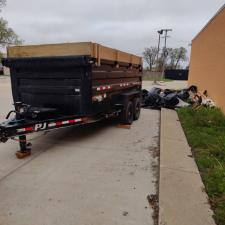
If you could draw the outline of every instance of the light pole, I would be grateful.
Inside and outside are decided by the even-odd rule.
[[[159,36],[158,37],[158,46],[156,59],[156,63],[158,63],[159,54],[160,50],[160,46],[161,36],[163,34],[163,30],[159,30],[157,31]],[[157,82],[156,81],[156,77],[158,77],[158,75],[156,75],[156,70],[155,72],[154,70],[155,75],[154,73],[153,77],[154,75],[154,79],[153,83],[156,84]],[[158,72],[158,67],[157,70]]]
[[[170,37],[166,34],[170,31],[172,31],[172,29],[162,29],[163,32],[165,32],[165,36],[162,38],[165,38],[164,46],[163,53],[163,58],[162,73],[162,79],[164,77],[165,65],[165,60],[168,54],[166,44],[167,46],[167,38]]]
[[[158,41],[158,45],[157,58],[157,62],[158,60],[160,48],[160,44],[161,36],[159,36],[163,34],[163,30],[159,30],[157,31],[159,35]]]

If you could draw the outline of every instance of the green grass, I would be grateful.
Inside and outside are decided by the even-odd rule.
[[[225,117],[221,110],[216,108],[204,108],[196,110],[189,108],[182,108],[177,110],[179,117],[189,143],[192,148],[193,153],[197,164],[211,204],[213,210],[215,214],[214,219],[218,225],[225,225]]]
[[[156,78],[155,80],[158,81],[170,82],[174,80],[163,78]],[[143,80],[146,81],[154,81],[154,79],[155,78],[144,76],[143,75]]]

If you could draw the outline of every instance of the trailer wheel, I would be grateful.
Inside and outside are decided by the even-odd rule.
[[[141,103],[140,98],[135,98],[133,101],[133,118],[134,120],[138,120],[140,116],[141,107]]]
[[[124,108],[121,115],[121,122],[125,124],[132,124],[133,120],[133,103],[130,101],[128,101],[124,106]]]

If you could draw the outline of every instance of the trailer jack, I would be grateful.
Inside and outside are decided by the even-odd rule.
[[[16,153],[16,157],[20,159],[24,158],[31,155],[31,143],[27,143],[26,136],[27,135],[21,135],[23,136],[19,136],[20,151],[17,151]]]

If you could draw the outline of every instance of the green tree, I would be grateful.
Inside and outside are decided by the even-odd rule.
[[[19,38],[17,34],[14,32],[12,28],[8,27],[8,22],[1,17],[0,20],[0,43],[1,47],[5,47],[6,45],[13,44],[18,45],[16,44],[21,44],[22,42]]]
[[[11,44],[15,44],[15,45],[20,44],[22,43],[22,39],[21,41],[18,36],[14,31],[13,29],[8,26],[8,22],[4,19],[1,16],[0,19],[0,47],[4,47]],[[6,3],[6,0],[0,0],[0,12],[2,8],[3,7],[4,7]]]

